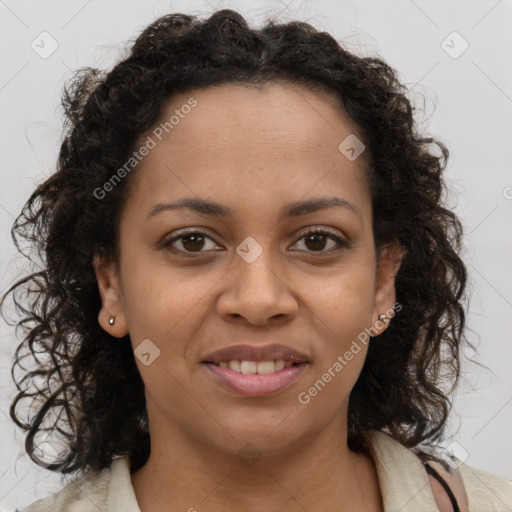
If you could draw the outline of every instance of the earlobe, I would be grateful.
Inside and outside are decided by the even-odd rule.
[[[118,272],[114,261],[102,259],[99,255],[95,255],[93,259],[93,265],[95,272],[102,304],[101,308],[98,315],[98,321],[101,326],[106,332],[115,337],[120,338],[126,336],[128,332],[125,316],[121,290]]]

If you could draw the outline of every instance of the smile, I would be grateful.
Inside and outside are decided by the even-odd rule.
[[[239,395],[247,397],[258,397],[274,395],[286,389],[296,382],[309,363],[294,363],[290,361],[278,360],[257,361],[232,359],[228,361],[221,361],[217,363],[206,363],[202,365],[214,379],[224,387]]]

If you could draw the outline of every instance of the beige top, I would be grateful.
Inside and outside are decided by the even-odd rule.
[[[371,450],[375,463],[384,504],[385,512],[433,512],[438,510],[426,471],[422,463],[416,455],[391,437],[381,432],[373,432],[371,436]],[[50,497],[39,500],[28,507],[23,512],[103,512],[141,512],[132,486],[128,458],[115,458],[110,467],[98,472],[92,472],[71,483]],[[460,468],[468,496],[470,512],[512,512],[512,482],[466,465],[462,464]]]

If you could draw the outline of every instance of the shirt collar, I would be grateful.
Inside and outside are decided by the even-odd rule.
[[[370,451],[375,464],[385,511],[416,512],[420,510],[437,510],[437,506],[432,492],[429,478],[422,462],[415,454],[389,435],[379,431],[370,431],[369,435],[370,441]]]

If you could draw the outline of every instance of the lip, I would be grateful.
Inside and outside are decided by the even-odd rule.
[[[203,359],[202,363],[213,363],[217,364],[222,361],[228,361],[233,359],[254,361],[279,360],[301,364],[310,362],[306,355],[295,349],[279,344],[272,344],[260,346],[254,346],[242,344],[223,348],[207,355]]]
[[[243,374],[230,369],[218,366],[212,363],[203,363],[202,365],[214,379],[227,389],[239,395],[246,397],[262,397],[274,395],[285,390],[298,380],[300,376],[309,365],[307,362],[303,362],[270,374]]]

